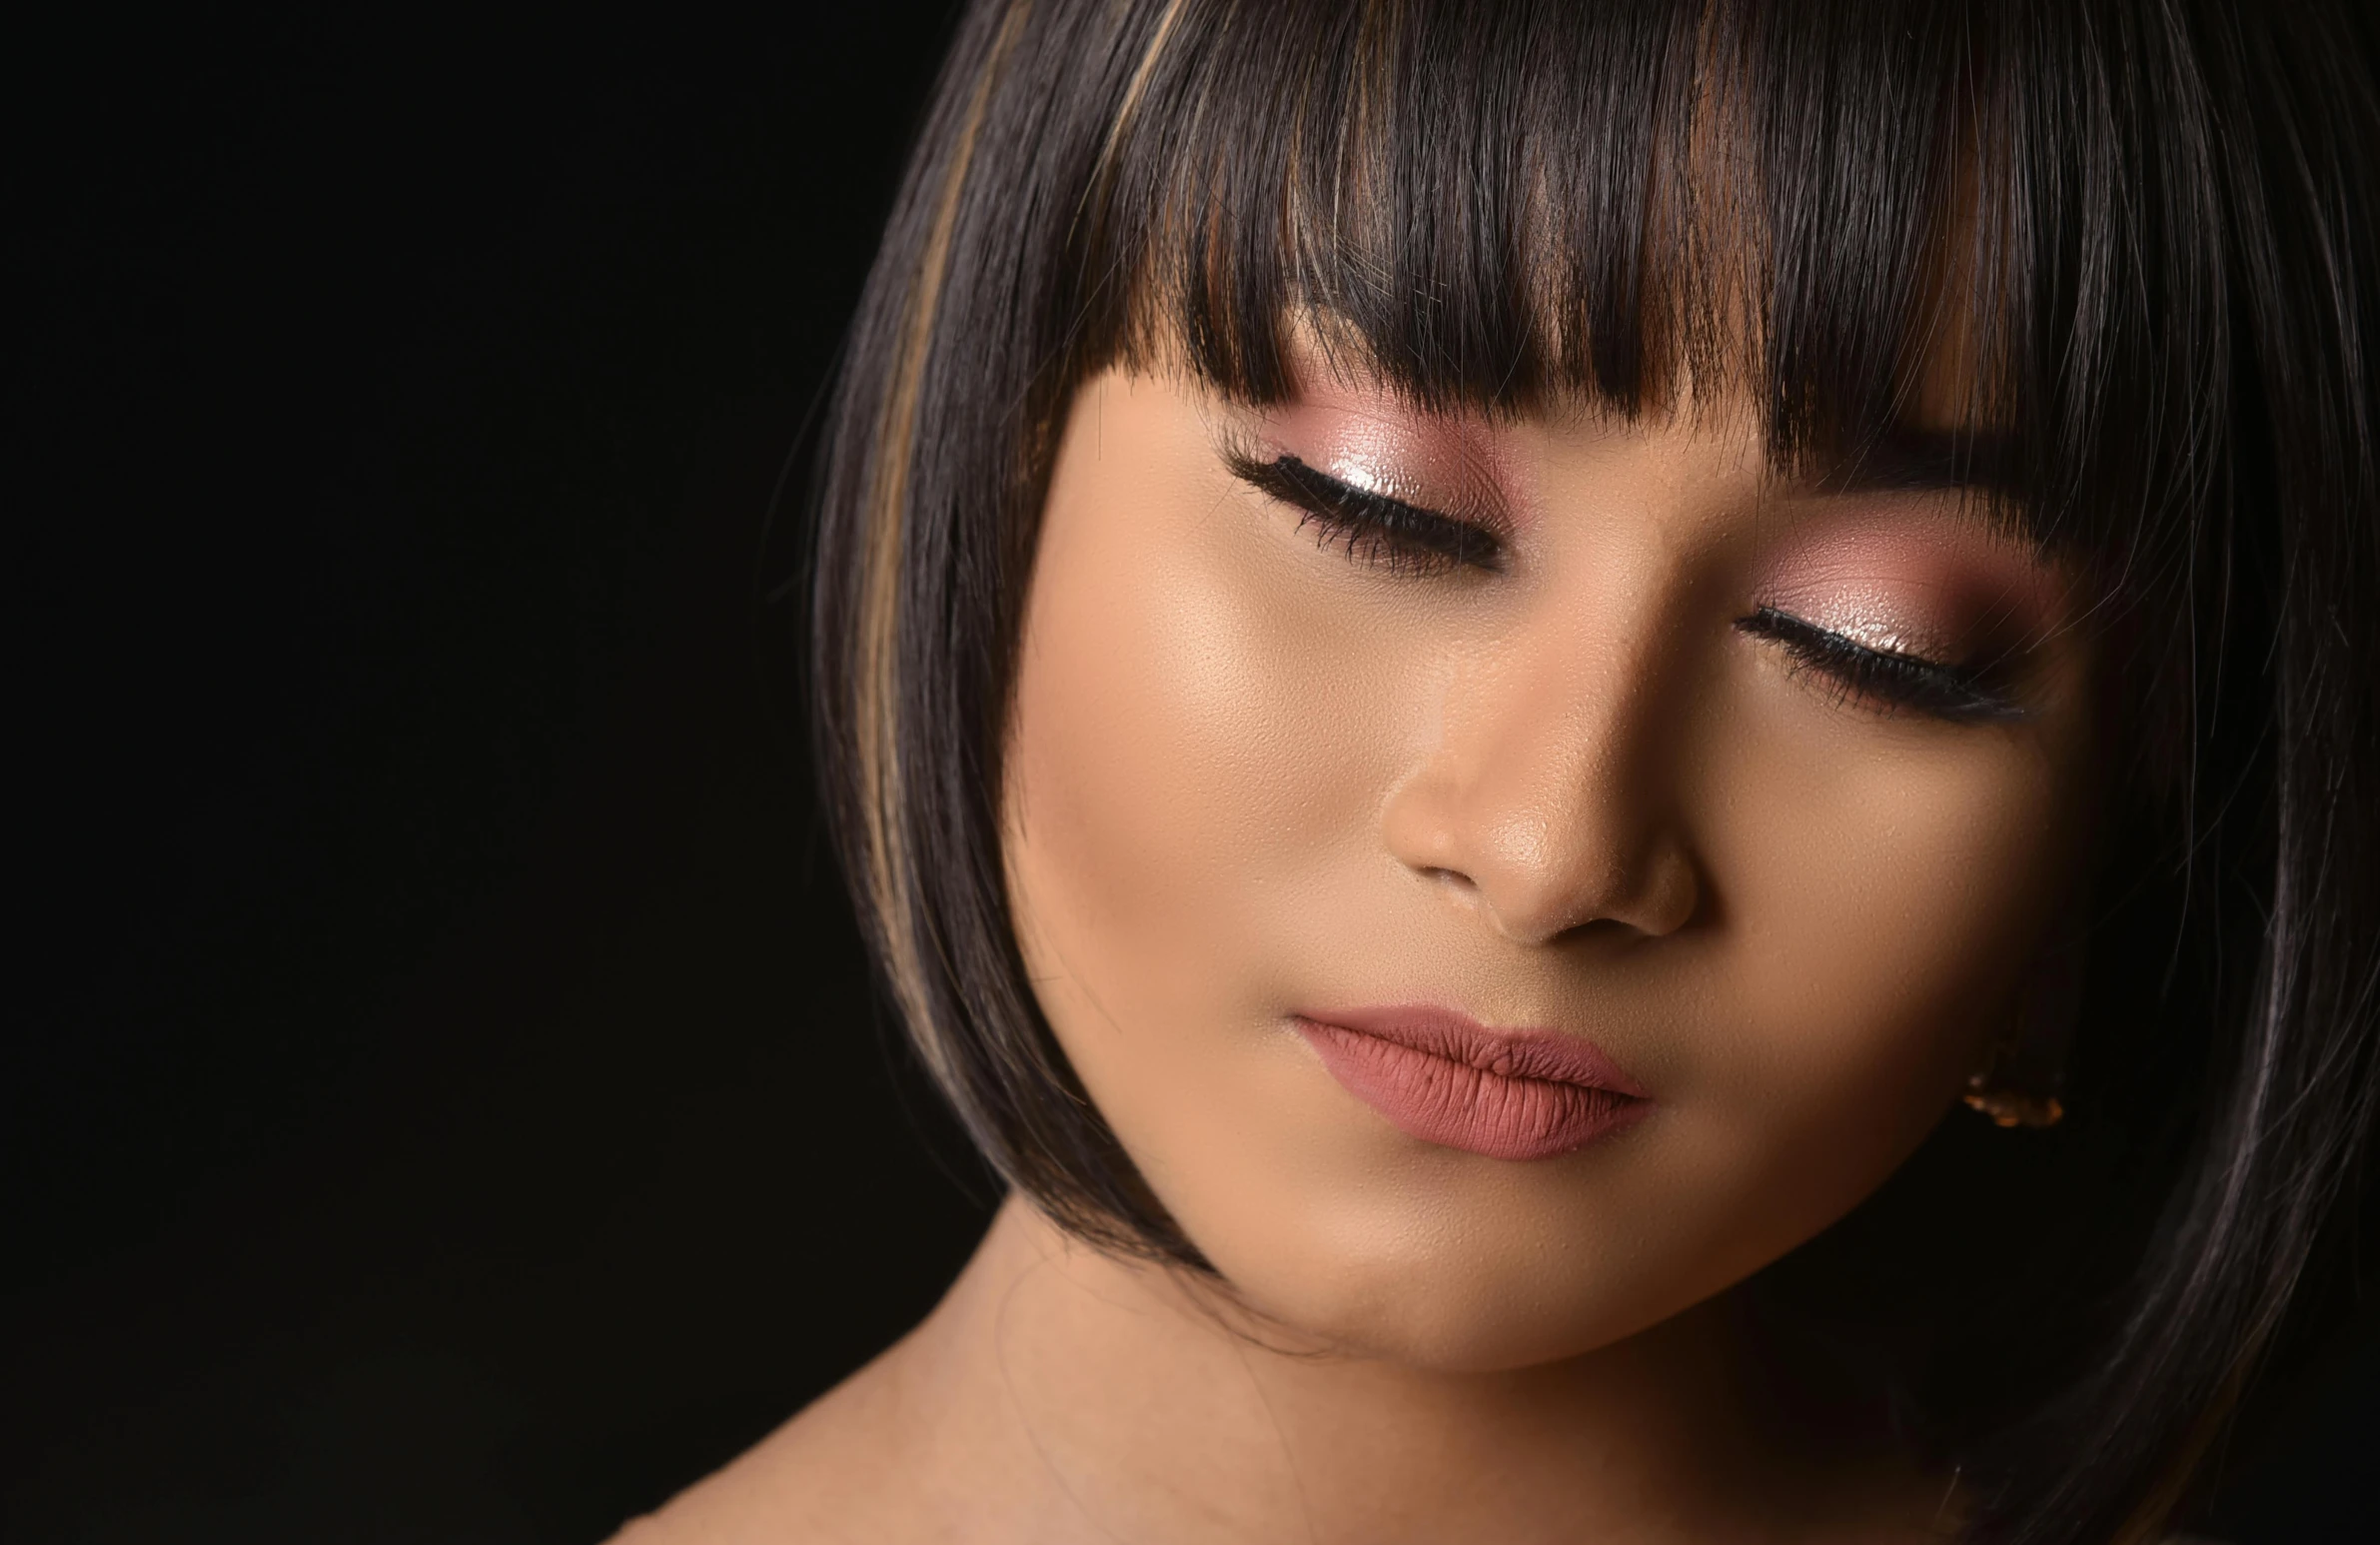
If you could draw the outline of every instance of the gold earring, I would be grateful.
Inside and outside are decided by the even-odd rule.
[[[1963,1103],[1987,1117],[1998,1127],[2046,1128],[2058,1122],[2064,1114],[2063,1104],[2055,1095],[2025,1091],[1994,1084],[1992,1068],[1971,1073],[1961,1098]]]
[[[2061,930],[2063,936],[2045,953],[2025,987],[2008,1029],[1993,1039],[1985,1066],[1969,1076],[1961,1101],[2003,1128],[2043,1128],[2056,1124],[2066,1112],[2057,1092],[2062,1085],[2066,1052],[2079,1012],[2083,961],[2078,930]]]

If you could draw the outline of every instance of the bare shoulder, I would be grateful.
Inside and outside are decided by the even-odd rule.
[[[656,1513],[629,1521],[609,1545],[839,1545],[843,1542],[925,1542],[951,1538],[931,1486],[918,1483],[934,1469],[929,1435],[918,1421],[898,1347],[865,1367],[722,1469],[675,1497]]]

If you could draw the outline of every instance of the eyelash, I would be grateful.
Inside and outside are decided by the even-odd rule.
[[[1943,720],[1961,723],[2003,721],[2023,716],[2015,702],[1986,685],[1986,673],[1970,667],[1946,665],[1903,653],[1873,649],[1764,605],[1735,625],[1747,635],[1776,643],[1787,651],[1798,669],[1814,670],[1830,679],[1848,697],[1856,697],[1890,710],[1908,710]]]
[[[1486,528],[1341,482],[1286,454],[1266,461],[1236,450],[1225,455],[1230,472],[1259,491],[1300,512],[1300,527],[1317,526],[1322,548],[1341,547],[1351,559],[1402,577],[1425,577],[1464,568],[1500,573],[1506,556],[1502,540]],[[1887,711],[1907,710],[1959,724],[2019,718],[2021,710],[2005,696],[1988,688],[1982,671],[1871,648],[1766,605],[1736,623],[1741,632],[1783,647],[1798,667],[1826,676],[1843,694]]]
[[[1258,490],[1301,512],[1301,525],[1318,527],[1321,547],[1343,546],[1349,557],[1400,576],[1421,577],[1464,567],[1496,572],[1503,568],[1504,547],[1489,529],[1341,482],[1286,454],[1264,462],[1235,451],[1226,457],[1231,472]]]

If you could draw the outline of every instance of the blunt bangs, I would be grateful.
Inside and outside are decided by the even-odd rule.
[[[2156,37],[2098,37],[2087,7],[1937,4],[1763,5],[1741,0],[1625,0],[1609,4],[1332,4],[1176,0],[1154,16],[1076,208],[1056,299],[1077,329],[1067,380],[1103,365],[1181,360],[1226,395],[1267,404],[1295,390],[1289,323],[1308,319],[1334,366],[1379,378],[1424,408],[1526,412],[1564,401],[1634,416],[1733,396],[1764,416],[1772,460],[1797,472],[1860,459],[1927,414],[1972,434],[1973,468],[2041,540],[2110,554],[2110,571],[2132,574],[2143,551],[2178,556],[2210,470],[2206,453],[2225,408],[2224,232],[2206,84]],[[2152,100],[2161,121],[2148,158],[2118,130]]]
[[[2332,1259],[2372,1120],[2380,1013],[2380,462],[2367,354],[2380,300],[2380,132],[2367,19],[2344,3],[2122,0],[972,0],[959,27],[854,325],[818,468],[811,667],[814,739],[840,856],[902,1028],[998,1177],[1094,1244],[1205,1269],[1102,1120],[1042,1019],[1016,946],[1002,860],[1002,772],[1019,628],[1051,463],[1076,388],[1111,365],[1190,372],[1231,399],[1271,404],[1295,392],[1300,339],[1425,408],[1667,415],[1723,401],[1758,413],[1779,470],[1823,474],[1917,431],[1951,432],[1976,486],[2096,587],[2112,788],[2062,1125],[2014,1139],[1953,1118],[1868,1205],[1766,1275],[1810,1332],[1873,1349],[1910,1431],[1967,1477],[1976,1540],[2148,1540],[2189,1491],[2312,1264]]]

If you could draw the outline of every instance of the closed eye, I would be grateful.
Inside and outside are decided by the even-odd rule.
[[[1301,512],[1300,527],[1314,526],[1324,547],[1341,546],[1350,558],[1399,574],[1420,575],[1469,568],[1494,572],[1502,569],[1506,550],[1496,535],[1482,526],[1350,484],[1319,471],[1289,454],[1266,460],[1235,452],[1226,455],[1228,470],[1250,486]]]
[[[1488,528],[1335,479],[1290,454],[1267,459],[1233,451],[1225,456],[1229,470],[1248,485],[1301,513],[1300,527],[1315,526],[1323,547],[1341,546],[1351,559],[1404,575],[1438,574],[1465,568],[1497,573],[1504,567],[1505,544]],[[1901,652],[1876,649],[1765,605],[1735,625],[1744,633],[1780,645],[1799,668],[1819,672],[1847,695],[1887,711],[1907,710],[1950,722],[2003,721],[2022,717],[2024,709],[1990,683],[1988,670],[1939,662]]]
[[[1822,673],[1847,694],[1887,710],[1904,709],[1952,722],[2003,721],[2023,717],[2023,708],[1990,685],[1988,670],[1940,663],[1904,653],[1875,649],[1766,605],[1736,624],[1741,632],[1780,644],[1798,667]]]

